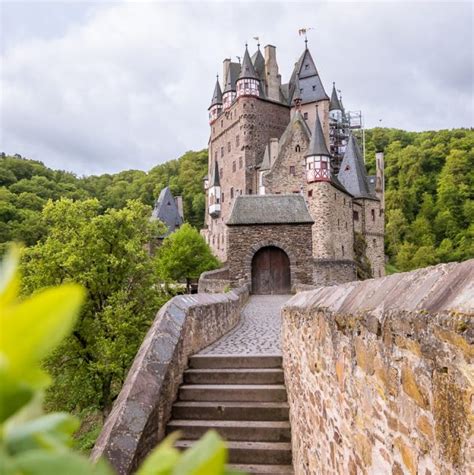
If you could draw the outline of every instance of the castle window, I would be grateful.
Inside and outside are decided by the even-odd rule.
[[[228,145],[227,149],[228,147],[228,152],[231,152],[231,144],[229,141],[227,145]]]
[[[328,163],[324,161],[322,161],[321,164],[321,169],[327,170],[328,166]]]
[[[221,120],[221,127],[223,127],[223,120]]]
[[[358,221],[359,219],[359,215],[358,211],[353,211],[353,217],[354,221]]]
[[[303,92],[303,88],[300,88],[300,94],[304,93]]]
[[[252,195],[252,189],[249,189],[248,192],[249,195]]]
[[[242,157],[239,157],[239,168],[242,169],[243,165],[243,161]]]
[[[375,221],[375,211],[376,210],[372,209],[371,210],[372,221]]]
[[[236,162],[234,161],[232,165],[232,171],[235,172],[236,172]]]
[[[289,171],[290,175],[296,176],[295,175],[295,165],[294,167],[293,165],[289,167]]]
[[[338,219],[338,230],[340,226],[340,219]]]
[[[312,88],[313,91],[317,90],[316,89],[316,85],[313,85]]]
[[[230,196],[232,200],[234,197],[234,189],[232,186],[230,190]]]
[[[215,133],[215,127],[214,126],[212,127],[213,133]]]
[[[377,243],[375,237],[373,240],[373,244],[375,248]]]
[[[345,250],[343,244],[342,246],[342,256],[346,255],[345,254]]]
[[[295,152],[300,152],[301,150],[300,145],[296,145],[295,150]]]
[[[346,221],[345,223],[345,229],[347,230],[348,229],[348,225]]]
[[[238,134],[236,137],[236,147],[238,147],[240,143],[240,137]]]
[[[334,193],[334,198],[336,202],[337,200],[337,195],[338,194]]]
[[[383,214],[383,209],[379,209],[379,216],[381,217]]]
[[[308,118],[308,113],[306,112],[305,111],[303,116],[306,121]]]
[[[222,192],[221,195],[221,201],[223,204],[224,200],[224,192]]]
[[[224,155],[224,147],[221,147],[221,159]]]
[[[219,174],[221,179],[223,176],[223,168],[220,168]]]
[[[309,68],[309,64],[305,64],[305,70],[308,70]]]
[[[343,202],[344,206],[346,204],[346,200],[344,197]]]
[[[312,197],[313,195],[313,190],[308,190],[308,197]]]

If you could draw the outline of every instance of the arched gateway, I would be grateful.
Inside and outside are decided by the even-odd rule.
[[[257,294],[289,294],[291,290],[291,284],[290,261],[287,254],[280,248],[273,246],[268,246],[262,248],[255,253],[252,260],[252,293]]]

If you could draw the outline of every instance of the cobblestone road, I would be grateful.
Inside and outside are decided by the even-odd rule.
[[[230,332],[219,340],[202,350],[199,354],[230,355],[228,354],[251,355],[281,355],[280,336],[281,321],[280,314],[280,310],[282,306],[292,295],[256,295],[250,297],[248,302],[242,312],[241,322]]]

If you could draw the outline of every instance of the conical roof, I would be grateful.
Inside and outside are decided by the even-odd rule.
[[[222,93],[219,81],[217,77],[214,91],[211,102],[210,107],[212,107],[215,105],[221,105],[222,103]]]
[[[312,134],[311,139],[306,156],[321,155],[330,156],[325,140],[323,131],[317,110],[316,111],[316,118],[314,130]]]
[[[331,96],[329,109],[330,111],[334,110],[338,110],[343,111],[342,106],[337,95],[337,92],[335,87],[335,83],[333,81],[333,87]]]
[[[248,50],[247,45],[246,46],[245,51],[242,63],[240,72],[239,79],[259,79],[259,78],[252,63]]]
[[[267,144],[265,149],[264,154],[262,161],[260,165],[260,171],[270,170],[271,166],[270,157],[269,145]]]
[[[355,136],[351,134],[348,142],[338,175],[339,180],[349,193],[356,197],[373,197],[370,192],[369,182],[368,184],[367,174],[362,155]]]
[[[215,162],[214,171],[212,175],[212,177],[210,185],[212,187],[216,186],[220,186],[220,180],[219,173],[219,169],[217,159]]]
[[[297,100],[301,101],[302,100],[301,95],[299,79],[299,75],[297,74],[295,78],[294,89],[292,100],[292,102],[295,102]]]

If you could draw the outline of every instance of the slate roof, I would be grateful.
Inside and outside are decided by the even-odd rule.
[[[261,80],[265,80],[265,61],[263,56],[260,50],[260,48],[258,48],[258,50],[252,55],[251,60],[257,74]]]
[[[288,195],[246,195],[238,196],[234,203],[229,220],[226,224],[230,226],[235,225],[276,224],[312,224],[314,222],[309,213],[303,196],[298,194],[292,194]]]
[[[335,83],[333,81],[333,87],[331,96],[329,109],[330,111],[335,110],[343,110],[342,106],[337,95],[337,92],[335,87]]]
[[[211,187],[216,186],[220,186],[220,182],[219,169],[217,159],[215,162],[214,171],[213,171],[210,185]]]
[[[215,105],[222,104],[222,93],[218,78],[217,77],[215,87],[210,106],[209,108],[213,107]]]
[[[228,73],[226,78],[224,78],[225,83],[224,88],[224,93],[231,91],[236,91],[236,82],[239,76],[240,72],[240,64],[238,63],[231,62],[229,65]]]
[[[321,81],[320,77],[309,49],[307,47],[295,65],[290,81],[290,104],[292,103],[295,90],[296,77],[299,76],[299,81],[301,93],[302,104],[314,102],[322,100],[329,100]]]
[[[345,189],[355,197],[375,198],[374,197],[371,192],[365,166],[362,155],[355,136],[351,134],[348,142],[338,175],[338,179]]]
[[[161,220],[167,227],[167,232],[161,237],[165,237],[174,232],[184,221],[180,215],[175,199],[170,191],[169,187],[165,187],[160,193],[159,197],[155,204],[152,214],[152,218]]]
[[[316,116],[315,127],[312,134],[310,143],[307,151],[306,156],[321,155],[330,156],[326,143],[319,116],[318,112],[316,110]]]
[[[240,72],[239,79],[247,78],[248,79],[259,79],[259,78],[256,72],[248,51],[247,44],[245,50]]]

